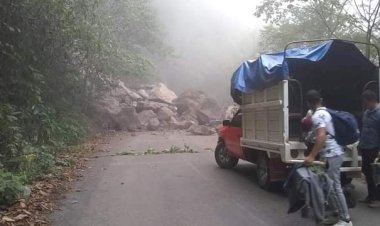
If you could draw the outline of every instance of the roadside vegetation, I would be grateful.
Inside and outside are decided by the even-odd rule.
[[[145,152],[133,150],[120,152],[114,155],[108,155],[111,156],[118,156],[116,155],[123,156],[128,155],[137,156],[152,155],[165,154],[169,154],[188,153],[198,153],[198,152],[193,150],[189,145],[186,144],[185,143],[183,148],[173,145],[168,149],[162,150],[161,151],[153,149],[154,148],[148,148]]]
[[[148,0],[117,0],[109,1],[87,0],[17,0],[5,0],[0,2],[0,202],[0,206],[10,204],[15,201],[24,190],[24,186],[48,173],[54,173],[56,165],[71,164],[70,160],[57,158],[71,146],[81,143],[89,134],[92,127],[91,120],[92,102],[109,88],[112,78],[117,77],[147,79],[153,74],[155,60],[167,55],[169,51],[163,41],[163,34]]]

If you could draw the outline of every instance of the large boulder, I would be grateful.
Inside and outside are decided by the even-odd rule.
[[[143,111],[139,113],[138,112],[138,117],[140,122],[142,126],[148,126],[150,119],[155,118],[158,116],[151,110],[146,110],[144,111]]]
[[[222,119],[223,117],[223,111],[222,109],[215,100],[210,98],[206,98],[201,104],[200,112],[201,110],[201,112],[209,117],[209,120],[215,120]]]
[[[121,108],[120,112],[113,118],[119,128],[116,129],[125,130],[136,131],[141,125],[139,119],[139,118],[134,108],[130,106],[124,105],[122,105]]]
[[[199,109],[197,111],[196,109],[196,114],[198,122],[201,125],[206,125],[210,123],[211,119],[211,118],[208,114],[203,111]]]
[[[95,121],[95,125],[99,125],[99,129],[110,130],[115,130],[120,128],[115,121],[114,118],[120,113],[121,109],[119,99],[118,101],[116,97],[106,96],[93,105],[93,111],[91,111],[93,120]]]
[[[207,125],[212,119],[205,113],[201,110],[196,108],[197,109],[189,109],[181,114],[179,118],[180,120],[191,121],[196,122],[196,124],[203,125]]]
[[[201,107],[201,105],[207,97],[204,93],[200,91],[189,90],[184,92],[174,101],[174,103],[178,110],[178,113],[181,114],[189,110],[200,109]]]
[[[187,120],[181,121],[179,121],[173,117],[171,117],[169,121],[169,126],[171,129],[180,130],[185,130],[190,129],[188,128],[195,124],[194,122],[190,121],[185,121]]]
[[[177,96],[174,91],[170,90],[167,86],[162,83],[160,83],[156,85],[150,90],[149,98],[150,96],[150,100],[152,100],[158,102],[172,104],[173,102],[177,97]]]
[[[157,114],[157,118],[161,121],[169,121],[171,118],[172,117],[176,115],[172,110],[167,107],[163,107],[161,108],[160,108]]]
[[[153,102],[149,101],[145,101],[143,102],[138,102],[136,108],[137,112],[139,112],[147,110],[151,110],[157,113],[161,108],[165,107],[169,107],[169,105],[164,103]]]
[[[116,130],[135,130],[140,127],[140,124],[137,113],[133,107],[127,104],[120,104],[116,99],[110,98],[105,98],[100,101],[95,105],[94,109],[94,119],[97,125],[103,129]]]
[[[226,119],[231,120],[236,113],[238,112],[239,108],[239,106],[237,105],[230,105],[230,107],[229,105],[225,111],[224,116],[223,118]]]
[[[109,91],[109,93],[105,94],[101,101],[99,102],[105,102],[110,100],[111,99],[115,99],[110,101],[116,101],[119,103],[131,104],[132,102],[132,100],[125,90],[119,86],[117,86]]]
[[[93,118],[96,123],[101,129],[120,130],[136,130],[140,125],[135,109],[133,106],[133,99],[141,99],[141,97],[134,96],[129,89],[127,89],[123,83],[119,81],[112,84],[110,91],[105,94],[93,105]]]
[[[220,120],[223,114],[222,110],[219,106],[216,101],[210,98],[202,91],[198,91],[190,90],[191,91],[186,91],[179,96],[174,102],[174,103],[178,110],[178,113],[182,119],[191,119],[189,118],[195,119],[202,125],[208,124],[212,120]]]
[[[144,101],[140,102],[137,102],[136,105],[136,111],[139,112],[146,110],[151,110],[155,112],[156,114],[162,108],[168,108],[173,112],[177,112],[177,108],[175,106],[164,103],[155,102],[151,101]]]
[[[121,108],[119,100],[117,98],[110,96],[106,96],[98,101],[95,105],[94,107],[96,112],[102,114],[117,115],[121,110]]]
[[[137,92],[141,97],[145,99],[149,99],[149,95],[147,91],[143,89],[138,90]]]
[[[103,99],[109,97],[114,98],[120,102],[121,103],[131,104],[133,100],[134,101],[139,101],[143,100],[143,97],[142,97],[137,93],[126,87],[124,83],[121,81],[117,81],[112,84],[110,88],[110,91],[106,93],[103,97]]]
[[[205,136],[212,135],[216,133],[215,129],[213,129],[203,125],[192,125],[189,129],[188,131],[194,135],[198,135]]]
[[[119,85],[120,89],[124,90],[127,95],[134,101],[140,101],[144,99],[137,93],[126,87],[124,83],[121,80],[118,85]]]
[[[179,116],[179,119],[182,121],[191,121],[196,123],[197,125],[198,123],[198,119],[197,114],[195,110],[188,110],[184,112]]]
[[[148,130],[152,131],[156,131],[158,129],[160,125],[160,120],[159,122],[158,118],[152,118],[149,120],[148,127],[147,125]]]
[[[175,102],[175,106],[177,107],[179,115],[180,114],[181,114],[188,111],[193,110],[200,109],[201,105],[196,100],[190,99],[176,99]]]

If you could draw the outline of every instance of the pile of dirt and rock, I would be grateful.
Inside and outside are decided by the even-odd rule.
[[[170,129],[179,130],[187,130],[193,134],[202,135],[207,135],[215,133],[213,126],[217,125],[221,120],[223,116],[223,111],[216,101],[208,97],[204,92],[191,90],[186,91],[178,96],[163,83],[142,86],[137,89],[128,88],[122,81],[118,81],[113,84],[112,89],[101,98],[94,106],[93,117],[100,128],[107,130],[146,131],[166,130]]]

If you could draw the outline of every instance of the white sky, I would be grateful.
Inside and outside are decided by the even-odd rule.
[[[215,97],[221,102],[230,100],[229,94],[231,74],[242,61],[249,59],[256,55],[255,48],[257,41],[258,32],[263,24],[260,20],[254,16],[256,5],[262,0],[152,0],[156,8],[162,25],[166,33],[166,41],[173,48],[176,58],[167,59],[160,65],[158,73],[161,77],[170,87],[178,92],[182,92],[185,89],[192,88],[207,91],[209,95]]]
[[[258,24],[262,24],[261,20],[257,18],[253,15],[257,5],[262,0],[205,0],[210,7],[224,14],[229,17],[233,20],[235,20],[242,24],[242,25],[251,27]]]

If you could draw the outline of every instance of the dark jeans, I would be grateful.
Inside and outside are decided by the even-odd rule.
[[[375,159],[377,158],[379,153],[379,149],[363,149],[361,150],[362,154],[362,171],[366,178],[368,189],[368,197],[369,201],[373,201],[376,200],[376,186],[374,182],[373,173],[371,164],[374,163]]]

